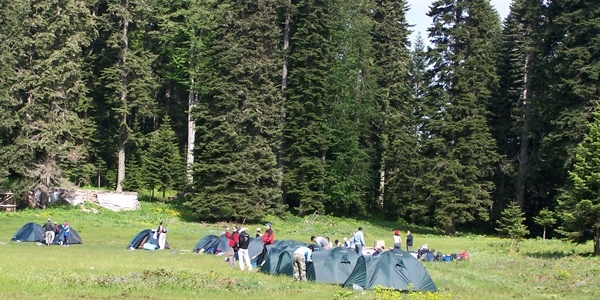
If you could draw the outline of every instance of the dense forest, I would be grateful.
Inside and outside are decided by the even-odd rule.
[[[410,41],[411,26],[405,19],[411,8],[402,0],[0,0],[0,185],[18,194],[36,188],[43,190],[64,186],[89,186],[125,191],[152,190],[161,198],[167,190],[185,191],[183,205],[199,220],[256,220],[286,212],[301,215],[316,213],[358,217],[376,216],[439,228],[450,234],[462,228],[491,228],[505,207],[515,201],[530,222],[543,209],[558,213],[565,233],[580,238],[600,230],[600,119],[596,109],[600,94],[600,3],[592,0],[514,0],[508,17],[502,21],[488,0],[435,0],[430,7],[431,27],[414,41]]]

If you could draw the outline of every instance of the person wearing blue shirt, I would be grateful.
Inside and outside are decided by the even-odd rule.
[[[307,281],[306,274],[306,264],[312,262],[312,253],[314,250],[314,245],[310,245],[306,247],[304,246],[300,247],[294,252],[293,257],[294,280],[301,281]]]
[[[360,256],[364,255],[363,254],[362,250],[365,244],[364,238],[364,234],[362,230],[362,227],[358,227],[358,231],[355,234],[353,238],[354,243],[355,245],[355,249],[358,255]]]
[[[69,246],[69,239],[68,241],[70,231],[70,227],[68,222],[66,220],[63,226],[63,236],[64,240],[63,245],[65,246]]]

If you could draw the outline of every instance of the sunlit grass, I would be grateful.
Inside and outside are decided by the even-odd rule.
[[[294,239],[307,242],[311,235],[328,236],[332,239],[341,239],[359,226],[365,228],[367,244],[372,245],[375,240],[384,240],[389,247],[392,243],[392,229],[397,226],[404,234],[406,229],[412,229],[415,237],[415,249],[426,242],[430,247],[447,254],[468,250],[472,259],[468,262],[446,262],[424,263],[440,292],[436,294],[400,294],[387,291],[354,292],[332,285],[309,283],[295,283],[288,277],[274,276],[228,268],[221,256],[192,254],[191,250],[199,239],[208,234],[222,234],[226,223],[211,224],[187,222],[180,219],[178,211],[167,204],[142,203],[142,210],[116,213],[100,209],[97,214],[83,212],[77,208],[60,207],[43,210],[27,210],[16,213],[0,213],[0,249],[3,258],[0,264],[0,298],[41,299],[83,298],[98,299],[130,298],[135,299],[189,299],[202,297],[258,299],[272,298],[291,299],[343,299],[483,299],[592,299],[600,297],[600,259],[588,256],[591,245],[574,245],[555,240],[523,240],[518,251],[510,250],[508,241],[486,236],[447,237],[431,234],[432,230],[409,227],[405,224],[379,225],[361,221],[327,217],[270,217],[278,239]],[[60,222],[68,220],[84,241],[84,245],[60,246],[39,246],[35,243],[8,242],[21,225],[31,221],[42,223],[49,217]],[[128,251],[126,247],[131,238],[141,230],[156,227],[161,220],[169,229],[168,240],[174,251]],[[263,224],[242,224],[252,230]]]

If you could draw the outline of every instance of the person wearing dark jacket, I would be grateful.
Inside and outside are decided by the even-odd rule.
[[[268,245],[273,244],[274,240],[274,233],[271,227],[271,223],[266,223],[265,225],[267,229],[262,236],[262,242],[266,245]]]
[[[413,237],[411,231],[407,231],[407,236],[406,240],[407,252],[411,253],[410,252],[412,251],[413,241]]]
[[[231,267],[232,269],[235,265],[235,256],[238,252],[238,234],[239,236],[238,227],[234,225],[234,229],[231,233],[229,227],[226,228],[226,231],[225,236],[229,239],[228,246],[230,247],[226,254],[228,259],[230,269]]]
[[[45,233],[45,242],[47,246],[53,243],[55,233],[52,225],[51,220],[49,217],[44,225]]]
[[[238,253],[240,268],[243,272],[245,268],[244,263],[247,263],[248,269],[250,271],[252,271],[252,267],[248,251],[248,247],[250,242],[250,238],[248,232],[247,234],[248,228],[241,228],[239,233],[238,242],[239,248]]]

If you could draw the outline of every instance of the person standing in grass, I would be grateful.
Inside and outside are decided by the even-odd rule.
[[[401,238],[399,230],[396,229],[394,232],[393,238],[394,240],[394,249],[398,249],[401,250]]]
[[[407,231],[407,236],[406,240],[407,252],[412,252],[413,240],[413,236],[411,232],[412,231]]]
[[[52,226],[51,220],[49,217],[44,225],[45,235],[45,242],[48,247],[53,241],[54,237],[54,230]]]
[[[302,246],[295,250],[293,256],[293,264],[294,280],[301,281],[307,281],[306,274],[306,264],[312,262],[312,252],[315,250],[313,245],[308,246]]]
[[[355,244],[355,249],[358,255],[360,256],[364,255],[363,254],[362,250],[365,244],[364,235],[362,227],[358,227],[358,229],[354,235],[353,239]]]
[[[246,263],[249,271],[252,271],[252,267],[248,251],[248,248],[250,240],[249,234],[247,233],[248,229],[249,228],[241,228],[239,233],[238,242],[239,247],[238,254],[240,268],[243,272],[245,268],[244,264]]]
[[[229,263],[229,267],[232,268],[235,266],[235,255],[238,254],[239,247],[238,243],[239,229],[237,226],[234,226],[232,232],[230,232],[230,228],[228,227],[227,226],[225,235],[229,240],[228,244],[230,248],[227,253],[227,255]]]
[[[68,246],[69,244],[69,239],[68,241],[70,231],[70,227],[68,221],[65,221],[64,225],[63,223],[63,236],[64,240],[63,245]]]
[[[158,243],[159,248],[160,250],[164,250],[166,242],[166,236],[167,230],[162,221],[159,224],[159,225],[156,232]]]
[[[266,245],[268,245],[273,244],[274,240],[274,233],[271,226],[271,223],[266,223],[265,225],[267,229],[263,235],[262,236],[262,242]]]

